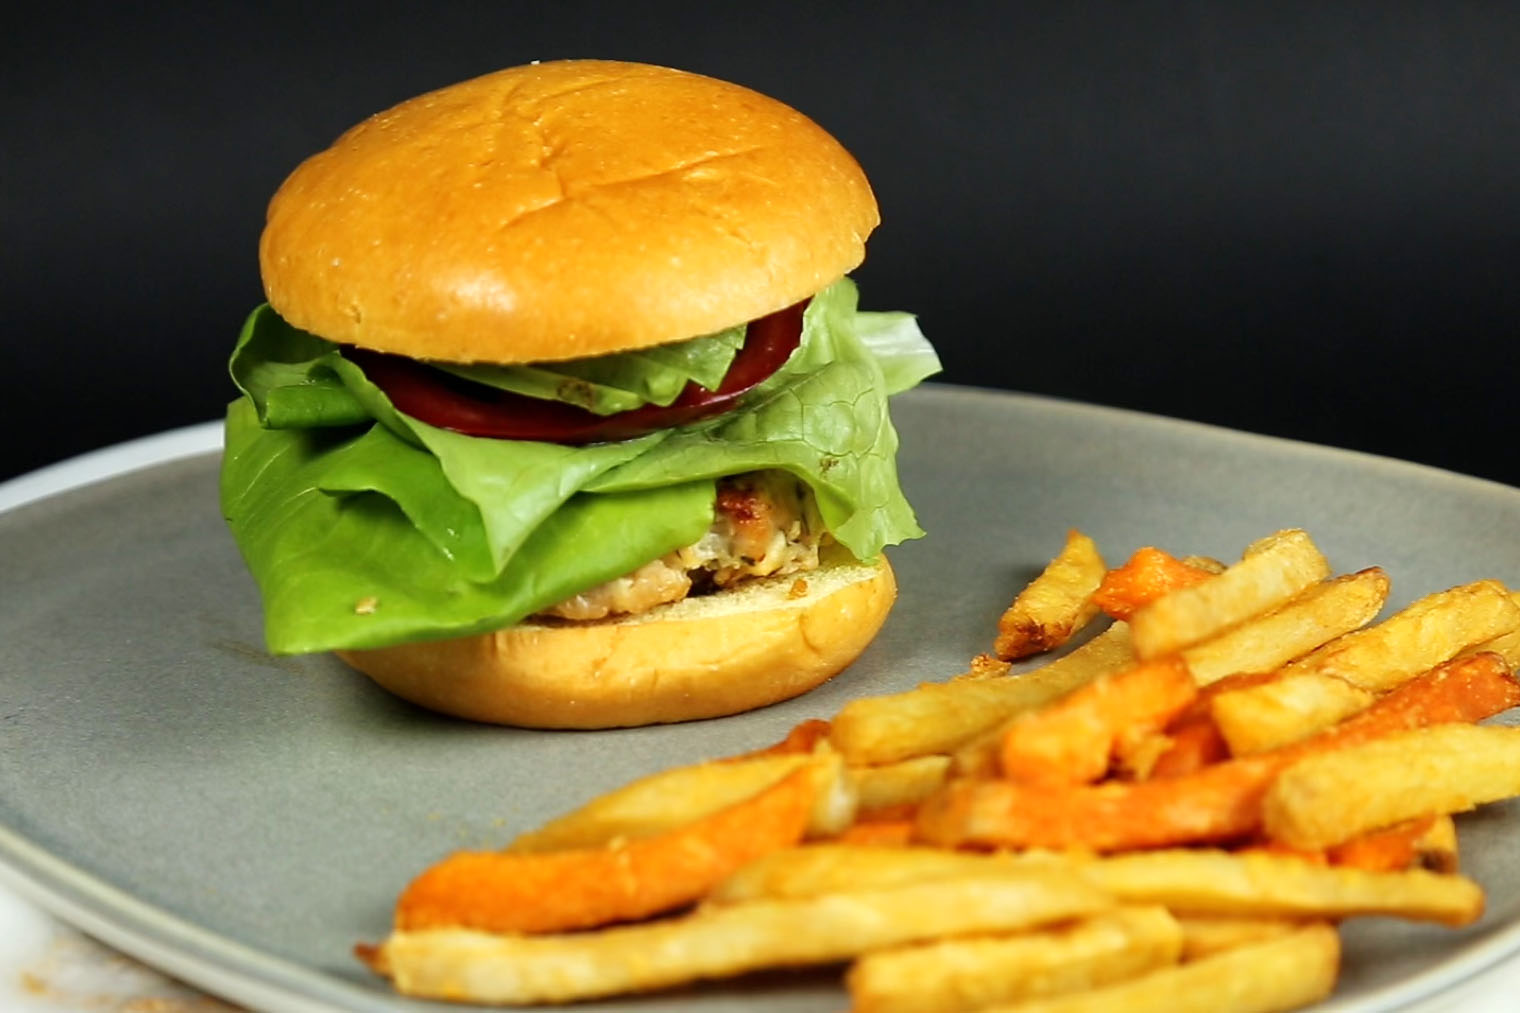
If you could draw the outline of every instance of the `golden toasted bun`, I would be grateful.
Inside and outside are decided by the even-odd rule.
[[[879,212],[858,164],[827,132],[793,109],[740,86],[661,67],[604,61],[562,61],[507,69],[420,96],[364,121],[297,168],[272,199],[259,254],[270,305],[293,325],[329,339],[423,359],[509,363],[590,356],[694,337],[754,319],[807,298],[860,263]]]
[[[878,632],[895,598],[897,584],[884,558],[875,564],[838,563],[804,575],[755,580],[732,590],[688,599],[614,621],[544,624],[529,622],[480,636],[337,653],[341,658],[393,693],[429,709],[479,721],[543,728],[596,728],[645,725],[733,714],[796,696],[824,682],[854,660]]]

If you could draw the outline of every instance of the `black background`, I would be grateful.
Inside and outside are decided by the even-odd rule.
[[[939,10],[904,4],[498,3],[389,5],[60,5],[51,13],[10,16],[1,44],[0,171],[0,479],[103,444],[217,416],[232,393],[223,365],[243,315],[261,298],[255,248],[266,198],[299,160],[366,115],[424,90],[528,59],[592,56],[666,63],[744,83],[796,105],[838,136],[871,174],[885,217],[858,278],[868,307],[914,309],[942,353],[948,381],[1035,391],[1383,453],[1520,484],[1520,458],[1511,451],[1520,244],[1520,8],[1505,4],[950,4]]]

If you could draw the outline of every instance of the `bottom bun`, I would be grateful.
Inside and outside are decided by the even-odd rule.
[[[594,622],[527,622],[482,635],[375,649],[337,652],[339,657],[396,695],[432,710],[478,721],[542,728],[599,728],[643,725],[729,715],[793,697],[818,686],[852,662],[879,631],[896,595],[896,582],[884,557],[873,564],[838,562],[804,574],[751,581],[737,588],[675,602],[636,615]]]

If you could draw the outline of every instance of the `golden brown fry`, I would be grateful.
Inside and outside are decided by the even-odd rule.
[[[1274,916],[1220,915],[1187,914],[1176,917],[1182,936],[1182,960],[1191,960],[1247,945],[1291,934],[1304,926],[1304,922]]]
[[[1176,912],[1336,919],[1360,915],[1380,915],[1459,926],[1471,923],[1483,912],[1483,894],[1478,885],[1465,877],[1433,873],[1422,869],[1397,872],[1378,872],[1318,865],[1296,857],[1257,852],[1234,853],[1204,849],[1168,849],[1117,855],[1092,862],[1082,870],[1091,881],[1127,903],[1161,903]]]
[[[709,894],[710,903],[737,903],[768,898],[800,898],[857,890],[883,889],[947,879],[1029,875],[1032,870],[1054,869],[1070,871],[1075,865],[1066,855],[1052,852],[1003,853],[993,854],[954,851],[922,846],[898,847],[819,843],[772,853],[738,870]]]
[[[560,1002],[650,990],[768,968],[839,962],[872,950],[950,935],[1022,930],[1112,909],[1113,900],[1078,877],[1045,871],[1032,876],[943,881],[883,890],[833,894],[798,900],[769,900],[701,909],[685,917],[572,934],[539,936],[500,935],[447,929],[395,933],[367,956],[371,967],[392,978],[397,989],[408,995],[460,1001],[517,1004]]]
[[[913,690],[891,695],[858,698],[845,705],[832,721],[831,741],[852,766],[881,764],[934,753],[948,754],[975,736],[1001,725],[1006,720],[1083,685],[1103,672],[1114,671],[1133,663],[1126,624],[1118,623],[1050,664],[1007,678],[955,679],[945,683],[926,683]]]
[[[1229,950],[1196,961],[1162,969],[1125,982],[1082,993],[988,1008],[985,1013],[1220,1013],[1277,1013],[1302,1007],[1323,999],[1334,989],[1339,963],[1339,938],[1333,927],[1314,925],[1277,938]]]
[[[1021,591],[999,619],[994,652],[1001,659],[1012,660],[1053,649],[1066,643],[1073,634],[1087,625],[1099,612],[1092,598],[1107,569],[1093,539],[1072,528],[1068,533],[1063,549],[1030,584]]]
[[[847,775],[853,783],[859,813],[867,813],[922,801],[942,784],[947,774],[950,762],[949,757],[939,754],[932,754],[874,767],[853,767],[848,769]]]
[[[1520,626],[1514,630],[1464,650],[1462,654],[1491,652],[1500,654],[1512,671],[1520,669]],[[1520,608],[1520,591],[1511,591],[1511,599]]]
[[[1459,845],[1455,822],[1450,815],[1440,815],[1434,819],[1429,827],[1415,842],[1416,859],[1418,866],[1437,873],[1456,874],[1460,868]]]
[[[697,764],[663,771],[629,783],[516,838],[506,850],[525,853],[600,846],[618,838],[634,840],[667,831],[737,803],[802,767],[813,766],[820,790],[808,830],[811,835],[827,836],[848,825],[854,814],[854,800],[839,757],[825,750],[812,754],[783,754]]]
[[[1091,989],[1133,977],[1177,962],[1183,938],[1177,922],[1164,907],[1121,908],[1067,925],[1012,936],[959,938],[866,954],[857,960],[845,977],[854,1013],[967,1013],[1000,1003]]]
[[[1383,570],[1373,568],[1320,583],[1277,608],[1181,652],[1201,686],[1233,674],[1272,671],[1299,656],[1370,621],[1382,607],[1390,586]]]
[[[1308,757],[1287,768],[1276,779],[1263,801],[1263,823],[1268,836],[1296,848],[1315,849],[1334,845],[1377,829],[1420,816],[1463,812],[1487,802],[1520,795],[1520,728],[1449,724],[1400,733],[1373,742]]]
[[[1130,619],[1136,654],[1143,660],[1159,657],[1205,641],[1250,618],[1271,611],[1330,575],[1327,560],[1304,531],[1293,529],[1277,533],[1250,546],[1241,561],[1206,582],[1169,593],[1136,612]]]
[[[1287,672],[1329,675],[1369,690],[1386,691],[1476,645],[1520,629],[1520,606],[1498,581],[1482,580],[1425,596],[1377,625],[1342,636],[1287,667]]]
[[[1366,708],[1375,698],[1373,693],[1334,677],[1307,672],[1284,672],[1268,682],[1219,694],[1210,703],[1212,716],[1232,755],[1241,756],[1262,752],[1302,740]]]

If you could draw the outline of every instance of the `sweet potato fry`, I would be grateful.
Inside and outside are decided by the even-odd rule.
[[[1200,643],[1250,618],[1269,612],[1330,575],[1329,566],[1322,553],[1304,531],[1293,529],[1277,533],[1250,546],[1240,561],[1210,580],[1170,592],[1136,611],[1130,618],[1136,653],[1142,659],[1157,658]]]
[[[1327,849],[1326,856],[1331,864],[1376,871],[1396,871],[1420,866],[1419,843],[1428,834],[1435,823],[1437,817],[1430,816],[1409,820],[1353,838]]]
[[[1117,741],[1123,735],[1134,735],[1161,729],[1195,699],[1198,688],[1182,659],[1174,656],[1098,678],[1054,702],[1014,720],[1005,731],[1000,756],[1003,776],[1032,784],[1080,784],[1098,780],[1108,771]]]
[[[776,755],[803,754],[812,752],[819,742],[827,740],[830,732],[830,722],[825,719],[812,718],[804,720],[793,727],[783,739],[771,745],[740,756],[735,759],[745,759]]]
[[[1092,538],[1074,529],[1068,532],[1064,547],[1033,581],[1020,592],[999,619],[993,653],[1000,659],[1013,660],[1056,648],[1064,644],[1099,613],[1092,597],[1105,573],[1105,565]]]
[[[1172,591],[1202,583],[1216,574],[1205,567],[1185,562],[1158,548],[1147,546],[1137,550],[1125,564],[1106,573],[1094,594],[1094,603],[1105,613],[1118,620],[1128,620],[1136,611]]]
[[[683,827],[654,837],[597,848],[526,854],[502,852],[458,852],[427,869],[405,889],[396,906],[396,927],[404,931],[438,928],[463,928],[494,932],[550,932],[591,927],[648,916],[692,903],[741,865],[771,851],[798,843],[806,827],[816,788],[809,771],[802,769],[746,800]]]
[[[1478,721],[1520,703],[1520,686],[1497,655],[1487,654],[1454,661],[1410,681],[1359,715],[1307,741],[1283,749],[1213,765],[1186,776],[1132,783],[1113,782],[1070,788],[1024,785],[1007,781],[953,780],[921,806],[916,829],[921,840],[947,846],[1083,848],[1105,851],[1230,840],[1250,834],[1261,825],[1263,799],[1274,778],[1290,764],[1313,753],[1346,747],[1414,728],[1441,723]]]

